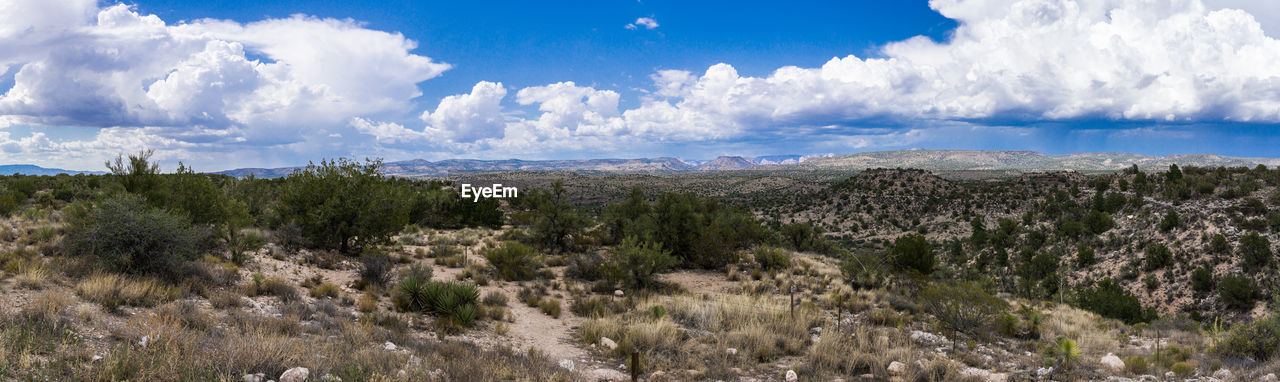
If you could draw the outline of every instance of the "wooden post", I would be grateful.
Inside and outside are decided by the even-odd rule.
[[[633,351],[631,355],[631,365],[630,369],[631,373],[631,380],[634,382],[639,380],[639,359],[638,352]]]
[[[792,284],[789,289],[790,293],[790,305],[789,303],[790,313],[791,318],[794,322],[795,316],[794,292],[794,289],[795,291],[794,285],[795,284]]]

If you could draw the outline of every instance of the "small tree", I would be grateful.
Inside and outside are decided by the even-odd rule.
[[[296,223],[311,245],[340,251],[345,254],[358,254],[366,246],[384,242],[408,223],[408,191],[389,182],[380,174],[381,161],[367,161],[363,165],[344,159],[333,161],[322,161],[319,166],[312,164],[289,175],[281,188],[277,211],[283,223]]]
[[[562,181],[556,181],[548,192],[543,192],[534,194],[536,210],[531,234],[540,245],[552,251],[568,250],[572,245],[571,238],[580,233],[587,224],[587,219],[573,206],[569,203]]]
[[[1192,272],[1191,279],[1193,290],[1199,293],[1205,293],[1211,291],[1214,287],[1214,282],[1212,272],[1204,267],[1199,267]]]
[[[909,234],[897,238],[893,246],[888,251],[887,256],[894,271],[914,271],[924,275],[932,274],[937,264],[936,256],[932,246],[923,235],[915,234]]]
[[[1145,263],[1144,270],[1151,271],[1166,267],[1172,263],[1172,254],[1168,247],[1161,243],[1153,242],[1147,245],[1144,249],[1144,257]]]
[[[510,281],[521,281],[534,279],[541,264],[541,259],[533,249],[523,244],[516,242],[506,242],[500,246],[489,250],[485,253],[485,257],[489,264],[494,267],[500,279]]]
[[[1172,230],[1180,225],[1180,218],[1176,211],[1170,209],[1164,216],[1161,221],[1159,225],[1160,230],[1167,232]]]
[[[1096,235],[1103,233],[1113,228],[1115,223],[1111,216],[1105,212],[1095,210],[1090,212],[1085,218],[1084,223],[1088,231]]]
[[[1223,302],[1231,309],[1246,310],[1253,307],[1257,294],[1256,287],[1252,279],[1244,276],[1229,275],[1222,278],[1219,284],[1219,295]]]
[[[973,284],[965,282],[950,284],[932,284],[922,290],[919,298],[925,310],[938,319],[939,323],[947,329],[951,330],[953,350],[956,346],[957,333],[962,332],[977,336],[977,330],[993,322],[995,318],[1007,311],[1008,306],[1006,302],[987,293]]]

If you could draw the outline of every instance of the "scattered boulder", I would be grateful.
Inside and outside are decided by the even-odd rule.
[[[858,377],[860,381],[874,381],[877,379],[875,375],[868,373],[864,374],[863,374]]]
[[[144,335],[140,340],[138,344],[139,344],[140,347],[146,348],[150,342],[151,340],[151,336],[149,335]]]
[[[991,373],[985,377],[985,382],[1006,382],[1009,378],[1008,374],[1004,373]]]
[[[342,379],[340,377],[327,373],[320,378],[320,382],[342,382]]]
[[[306,381],[309,376],[309,369],[302,367],[297,367],[286,370],[280,377],[278,382],[301,382]]]
[[[1220,369],[1213,373],[1213,377],[1221,380],[1225,380],[1231,377],[1232,375],[1231,371],[1227,369]]]
[[[787,370],[786,374],[785,375],[785,381],[788,382],[794,382],[798,381],[798,377],[797,373],[793,370]]]
[[[573,371],[575,366],[573,361],[569,359],[561,359],[558,364],[560,367],[570,371]]]
[[[990,374],[990,372],[986,370],[972,367],[967,367],[960,372],[961,376],[967,377],[978,378],[986,379]]]
[[[1279,377],[1274,373],[1270,373],[1266,375],[1259,379],[1260,382],[1275,382],[1280,381],[1280,377]]]
[[[914,341],[921,343],[933,344],[936,343],[946,342],[947,340],[944,336],[936,335],[931,333],[915,330],[913,330],[909,337]]]
[[[600,341],[600,345],[605,348],[609,350],[614,350],[618,347],[615,341],[607,337],[601,337]]]
[[[388,341],[383,344],[383,349],[389,351],[393,351],[397,349],[397,346],[393,343],[389,341]]]
[[[888,373],[893,376],[900,376],[905,374],[906,368],[906,364],[896,361],[892,361],[887,368]]]
[[[1124,370],[1125,364],[1123,360],[1117,356],[1112,353],[1108,353],[1108,354],[1100,359],[1100,363],[1111,371],[1114,372],[1119,372]]]
[[[732,356],[736,355],[738,351],[736,348],[731,347],[726,349],[726,354]]]
[[[618,289],[614,291],[614,296],[620,298],[624,296],[624,292],[622,290]]]
[[[265,374],[261,373],[254,374],[247,374],[241,377],[241,382],[266,382]]]
[[[1040,368],[1036,370],[1035,374],[1038,376],[1043,377],[1049,375],[1053,373],[1054,369],[1053,367],[1050,367],[1046,368]]]

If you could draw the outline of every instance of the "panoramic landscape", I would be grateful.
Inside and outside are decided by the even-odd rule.
[[[943,0],[896,2],[680,2],[500,3],[237,1],[224,3],[0,0],[0,381],[1280,381],[1280,6],[1267,2],[1223,0]]]

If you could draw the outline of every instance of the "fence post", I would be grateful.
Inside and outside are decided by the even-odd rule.
[[[794,284],[792,284],[789,289],[790,295],[790,301],[789,305],[791,318],[794,322],[795,316],[794,292],[795,291]]]
[[[639,380],[639,359],[638,352],[633,351],[631,355],[631,369],[630,367],[631,375],[631,380],[634,382]]]

